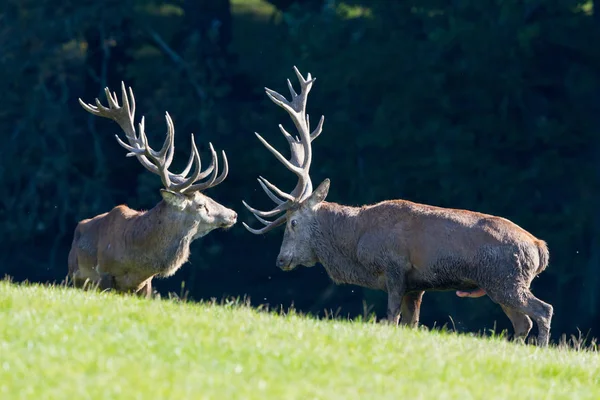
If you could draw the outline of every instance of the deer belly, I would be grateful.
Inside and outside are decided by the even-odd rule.
[[[443,271],[428,272],[418,271],[414,269],[407,274],[407,280],[406,285],[408,291],[445,291],[456,290],[469,291],[478,288],[477,284],[473,281],[467,278],[451,274],[444,273]]]
[[[326,268],[329,276],[336,284],[350,284],[376,290],[385,290],[386,286],[385,280],[385,276],[377,271],[370,271],[359,265],[352,266],[348,265],[343,268]]]
[[[471,291],[479,288],[476,284],[467,282],[449,281],[442,281],[438,282],[411,282],[407,287],[407,291]]]

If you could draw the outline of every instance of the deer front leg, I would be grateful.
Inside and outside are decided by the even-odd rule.
[[[418,327],[420,312],[420,308],[424,291],[419,291],[417,292],[407,293],[404,297],[402,301],[401,308],[401,324],[414,328]]]
[[[387,315],[388,323],[395,325],[398,325],[400,317],[402,300],[405,293],[405,281],[404,274],[397,271],[389,271],[386,275],[386,285],[388,296],[388,302]]]
[[[110,290],[115,288],[115,277],[109,274],[103,273],[100,276],[98,287],[101,291]]]

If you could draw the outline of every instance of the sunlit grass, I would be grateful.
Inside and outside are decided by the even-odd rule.
[[[0,283],[0,399],[228,399],[399,399],[561,398],[600,399],[600,358],[598,353],[551,348],[545,349],[511,343],[499,338],[487,339],[430,331],[395,328],[375,323],[312,319],[293,314],[277,315],[242,306],[186,303],[164,300],[148,300],[105,293],[88,292],[62,287],[23,286]]]

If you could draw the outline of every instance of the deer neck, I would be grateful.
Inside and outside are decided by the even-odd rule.
[[[360,235],[358,216],[360,208],[345,206],[334,203],[323,202],[316,211],[313,236],[313,249],[318,260],[325,268],[332,279],[337,282],[342,283],[353,283],[348,281],[349,279],[345,276],[350,266],[357,263],[356,252],[358,242]]]
[[[150,210],[139,216],[136,232],[136,241],[143,243],[147,259],[152,261],[152,269],[164,276],[168,276],[175,272],[189,257],[189,247],[198,228],[198,223],[189,216],[175,209],[163,200]]]
[[[144,220],[139,222],[147,229],[143,229],[149,241],[160,241],[168,238],[170,240],[181,240],[187,237],[192,237],[196,232],[198,224],[188,215],[180,211],[175,209],[163,200],[147,212],[140,218]]]

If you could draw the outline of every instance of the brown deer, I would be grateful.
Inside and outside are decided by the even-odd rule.
[[[228,164],[224,150],[222,154],[224,164],[222,173],[218,176],[218,163],[217,154],[209,142],[209,147],[212,154],[212,163],[202,172],[200,156],[192,134],[191,139],[191,154],[186,168],[178,175],[168,170],[173,160],[174,152],[174,126],[170,115],[166,112],[167,136],[160,151],[155,151],[148,145],[143,116],[137,133],[134,127],[135,103],[133,92],[129,87],[129,98],[124,84],[122,84],[122,106],[119,106],[116,94],[105,89],[109,107],[104,107],[97,98],[95,106],[79,101],[84,109],[94,115],[114,120],[125,133],[128,145],[115,135],[119,144],[130,152],[126,156],[135,156],[147,170],[160,176],[164,188],[160,192],[163,198],[155,207],[147,211],[136,211],[124,205],[117,206],[110,211],[90,219],[82,220],[76,227],[68,261],[69,275],[75,286],[82,287],[89,281],[103,289],[114,289],[121,292],[135,292],[148,296],[152,293],[151,281],[154,276],[166,277],[171,276],[188,260],[191,242],[218,228],[228,228],[236,223],[237,214],[202,193],[202,191],[220,184],[228,175]],[[195,171],[188,177],[193,165]],[[197,182],[207,178],[203,183]]]
[[[265,233],[286,222],[286,226],[276,266],[288,272],[298,265],[311,266],[321,262],[332,281],[386,291],[388,295],[387,321],[397,325],[401,315],[403,324],[417,327],[423,292],[430,290],[458,290],[461,297],[478,297],[486,294],[503,309],[513,325],[516,337],[526,338],[532,326],[531,317],[538,325],[538,345],[548,345],[553,307],[535,297],[530,290],[531,281],[548,266],[549,254],[546,244],[507,219],[475,212],[424,205],[404,200],[390,200],[360,207],[351,207],[325,201],[330,185],[329,179],[325,179],[313,192],[309,173],[312,157],[311,143],[322,131],[324,117],[312,133],[306,111],[307,96],[315,80],[308,74],[306,80],[294,66],[301,88],[300,94],[296,93],[288,79],[291,101],[275,91],[265,88],[267,96],[290,115],[299,135],[295,138],[279,125],[290,146],[291,158],[287,159],[258,134],[258,138],[280,162],[297,176],[298,182],[290,194],[282,191],[262,177],[258,178],[260,185],[277,206],[269,211],[259,211],[242,202],[265,227],[255,230],[244,223],[246,229],[255,234]],[[285,212],[272,222],[266,219]]]

